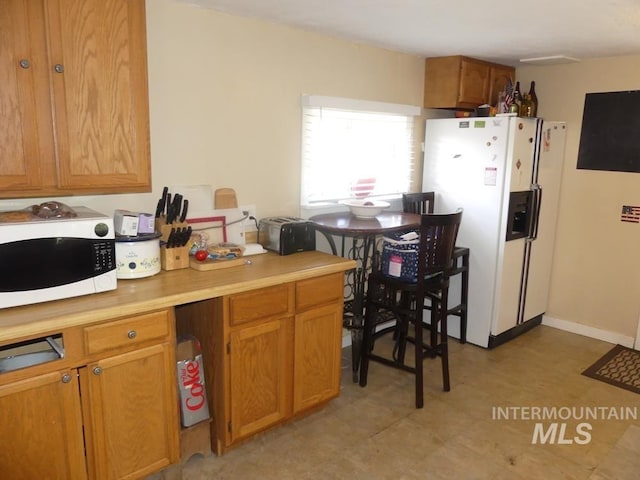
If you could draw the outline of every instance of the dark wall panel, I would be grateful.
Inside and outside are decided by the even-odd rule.
[[[601,170],[627,172],[640,172],[640,91],[621,91],[623,92],[588,93],[585,97],[582,126],[577,165],[577,169]]]

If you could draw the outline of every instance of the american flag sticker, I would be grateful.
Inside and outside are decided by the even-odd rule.
[[[622,205],[621,221],[624,222],[640,223],[640,206],[634,206]]]

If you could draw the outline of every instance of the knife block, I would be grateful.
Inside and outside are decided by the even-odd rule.
[[[188,227],[188,222],[175,222],[167,225],[164,221],[164,216],[161,217],[156,219],[156,231],[161,232],[160,243],[166,243],[172,230],[178,228]]]
[[[191,246],[188,244],[181,247],[166,248],[166,243],[172,230],[173,229],[187,227],[189,223],[183,222],[175,222],[171,224],[165,224],[163,215],[156,220],[156,228],[161,234],[160,240],[161,244],[160,254],[161,266],[162,270],[172,270],[184,268],[188,268],[190,266],[189,259],[189,253]]]
[[[182,247],[167,248],[164,246],[161,247],[160,252],[161,268],[166,271],[178,269],[187,268],[190,266],[190,257],[189,255],[190,247],[187,245]]]

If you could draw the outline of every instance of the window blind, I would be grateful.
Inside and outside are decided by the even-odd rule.
[[[306,206],[331,203],[350,198],[368,196],[372,197],[395,196],[410,190],[412,177],[419,157],[419,144],[415,137],[417,117],[422,113],[420,107],[414,106],[310,95],[302,97],[302,132],[301,205]]]

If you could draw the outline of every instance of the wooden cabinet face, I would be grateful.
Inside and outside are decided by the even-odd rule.
[[[515,83],[515,69],[507,66],[492,66],[490,70],[489,87],[489,100],[490,105],[497,106],[498,94],[499,92],[503,91],[509,80]]]
[[[293,304],[292,300],[293,290],[290,285],[284,284],[231,296],[229,300],[229,307],[230,321],[233,326],[275,316],[283,316],[292,313],[291,309]]]
[[[341,366],[342,307],[341,303],[334,303],[296,315],[295,331],[294,394],[294,413],[316,405],[339,395]]]
[[[0,470],[2,478],[17,480],[46,479],[62,480],[87,478],[86,472],[81,413],[77,374],[76,369],[47,374],[0,387],[0,437],[4,439],[0,454]]]
[[[297,282],[295,291],[296,301],[296,311],[298,312],[320,305],[331,303],[342,303],[344,290],[344,273],[336,273],[338,274],[327,275],[317,278],[313,278]]]
[[[89,466],[92,477],[106,480],[143,477],[159,470],[178,460],[178,419],[175,380],[175,365],[169,344],[160,344],[105,359],[80,369],[81,387],[87,394],[82,396],[85,415],[85,423],[91,426],[86,429]]]
[[[59,159],[59,180],[61,188],[112,188],[141,187],[149,184],[150,174],[148,162],[149,152],[145,17],[143,0],[120,0],[106,2],[102,0],[49,0],[47,9],[50,32],[50,56],[53,67],[52,82],[56,124],[56,136]]]
[[[466,60],[462,60],[460,68],[460,87],[458,101],[459,105],[477,106],[487,102],[488,95],[488,86],[489,66],[485,64]]]
[[[51,112],[49,105],[47,69],[47,61],[43,54],[46,50],[45,35],[44,10],[43,1],[5,0],[0,3],[0,97],[0,116],[2,120],[0,131],[0,189],[17,189],[36,190],[41,187],[43,175],[40,165],[53,155],[52,131],[50,126]]]
[[[491,63],[463,56],[442,57],[428,58],[425,64],[425,83],[424,108],[472,109],[483,104],[496,105],[498,92],[503,89],[509,77],[514,78],[515,70],[511,67]]]
[[[292,317],[284,317],[233,331],[230,335],[229,360],[230,368],[230,441],[234,441],[263,429],[284,419],[291,415],[291,395],[292,333],[293,321]]]
[[[145,0],[46,0],[7,0],[0,3],[0,110],[4,122],[0,137],[0,187],[3,198],[69,194],[138,192],[150,190],[150,161],[148,95],[146,57]]]

